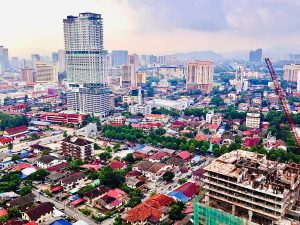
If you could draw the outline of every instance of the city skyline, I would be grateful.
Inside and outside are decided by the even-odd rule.
[[[118,0],[114,1],[94,0],[84,1],[80,0],[68,1],[39,1],[35,0],[21,1],[13,0],[5,3],[5,9],[1,14],[2,28],[0,32],[0,44],[8,48],[11,56],[29,57],[31,53],[49,54],[53,51],[64,48],[63,41],[63,28],[62,19],[69,15],[75,15],[81,12],[90,12],[102,14],[104,19],[103,23],[106,28],[104,35],[104,42],[107,50],[125,49],[132,53],[145,53],[162,54],[200,50],[211,50],[223,53],[227,52],[260,48],[270,48],[276,46],[287,49],[287,51],[293,50],[292,46],[296,46],[294,51],[299,50],[300,40],[299,42],[300,32],[297,28],[300,24],[296,14],[300,9],[300,3],[294,0],[258,1],[240,1],[194,0],[188,4],[183,1],[176,0],[152,1]],[[2,22],[11,17],[11,12],[15,12],[13,19],[6,23]]]

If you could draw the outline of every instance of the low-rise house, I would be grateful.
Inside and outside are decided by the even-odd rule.
[[[9,208],[16,208],[24,211],[25,210],[26,210],[32,206],[34,204],[35,196],[33,193],[29,193],[29,194],[19,197],[6,203],[6,206]]]
[[[167,123],[169,121],[170,117],[169,115],[161,114],[162,115],[158,114],[146,114],[144,118],[144,120],[148,121],[149,122],[160,122]]]
[[[26,134],[28,132],[28,128],[24,125],[20,126],[18,126],[13,128],[9,128],[4,131],[3,136],[6,137],[13,138]]]
[[[181,167],[183,166],[185,162],[182,158],[178,157],[173,157],[165,161],[165,163],[172,166],[173,167]]]
[[[100,186],[100,187],[94,189],[87,192],[83,194],[83,198],[88,204],[93,205],[94,205],[96,200],[105,194],[109,191],[109,188],[104,186]]]
[[[38,224],[44,224],[45,220],[53,215],[54,209],[54,207],[52,203],[48,202],[44,202],[29,210],[22,213],[22,219],[25,220],[30,221],[34,221]]]
[[[86,177],[84,173],[80,172],[79,172],[77,173],[76,173],[67,177],[62,180],[61,181],[61,186],[63,186],[65,190],[69,191],[70,190],[74,188],[75,188],[80,185],[85,181]]]
[[[155,194],[155,195],[149,198],[142,203],[131,209],[124,215],[124,219],[128,222],[134,225],[141,224],[154,223],[156,224],[161,222],[167,218],[168,217],[169,207],[174,201],[171,197],[161,194]]]
[[[195,183],[191,182],[187,182],[185,183],[168,194],[170,196],[171,196],[177,200],[185,202],[189,201],[190,199],[196,195],[199,188],[199,187],[200,186]]]
[[[149,167],[145,174],[145,176],[152,180],[152,181],[156,181],[162,177],[165,171],[169,170],[173,167],[172,166],[164,163],[152,163],[154,164],[150,166],[152,167]]]
[[[117,188],[106,192],[108,193],[104,195],[100,198],[95,201],[95,206],[101,209],[101,208],[105,208],[109,210],[120,207],[123,203],[125,203],[127,198],[127,194],[123,191]]]
[[[0,136],[0,146],[4,146],[9,144],[12,143],[13,139],[9,137]]]
[[[126,164],[124,162],[118,161],[114,161],[110,163],[109,166],[114,170],[118,170],[126,168]]]
[[[47,169],[47,168],[55,166],[60,164],[61,162],[62,164],[62,160],[55,156],[51,155],[43,155],[45,156],[41,156],[39,159],[38,158],[36,162],[38,167],[40,168]]]
[[[149,161],[154,162],[159,162],[167,157],[171,156],[167,153],[163,151],[161,151],[156,153],[155,153],[149,157]]]
[[[179,153],[177,155],[175,155],[185,161],[189,159],[191,157],[191,153],[187,151],[183,151]]]
[[[231,134],[227,134],[229,135],[224,135],[222,138],[222,144],[229,145],[235,142],[235,139],[233,135]]]
[[[51,184],[56,184],[62,180],[60,179],[63,179],[66,175],[63,173],[58,172],[56,171],[52,171],[46,178],[47,181]]]
[[[153,164],[152,162],[148,161],[141,161],[137,163],[138,164],[133,165],[132,169],[142,173],[147,171]]]

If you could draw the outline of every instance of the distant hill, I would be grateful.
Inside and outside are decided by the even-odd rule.
[[[203,60],[209,60],[216,61],[221,60],[223,59],[221,54],[216,53],[213,51],[192,51],[194,52],[178,53],[172,55],[170,55],[175,57],[178,59],[183,61],[188,60],[198,60],[196,59]]]

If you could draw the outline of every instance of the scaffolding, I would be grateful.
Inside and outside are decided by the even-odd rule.
[[[241,218],[214,208],[206,206],[200,203],[199,202],[199,201],[202,197],[204,194],[204,192],[194,200],[194,225],[243,225],[250,224],[248,220]]]

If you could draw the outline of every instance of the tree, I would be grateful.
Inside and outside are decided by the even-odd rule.
[[[169,214],[169,218],[172,220],[180,220],[184,218],[183,209],[184,211],[185,206],[183,202],[177,201],[173,203],[172,204],[170,208]]]
[[[222,98],[218,95],[214,97],[211,99],[211,100],[210,104],[218,106],[222,106],[225,105],[225,104]]]
[[[124,182],[125,181],[125,177],[122,171],[113,171],[111,167],[107,166],[105,166],[100,172],[99,177],[101,185],[102,184],[109,187],[114,188],[120,187]]]
[[[13,143],[9,143],[8,145],[8,149],[11,150],[13,149]]]
[[[246,131],[247,129],[248,128],[244,125],[240,125],[239,128],[240,131]]]
[[[27,186],[26,186],[22,188],[21,188],[20,192],[19,192],[21,196],[28,195],[26,194],[32,193],[32,191],[31,187]]]
[[[99,145],[96,143],[94,143],[94,149],[97,150],[101,149]]]
[[[132,153],[130,153],[125,156],[127,157],[124,157],[124,160],[129,163],[131,164],[135,162],[135,160]]]
[[[64,131],[63,136],[65,138],[69,137],[68,136],[67,131]]]
[[[113,150],[116,152],[120,150],[121,145],[118,143],[113,146]]]
[[[175,174],[171,171],[166,171],[163,175],[163,180],[168,182],[172,181],[175,176]]]
[[[39,135],[37,133],[33,133],[31,136],[31,140],[35,140],[39,139]]]
[[[12,156],[11,160],[14,161],[21,159],[22,158],[18,155],[16,154]]]
[[[77,193],[81,196],[83,196],[83,194],[94,189],[95,187],[91,185],[88,185],[84,187],[80,189],[79,189]]]
[[[187,182],[187,179],[183,178],[180,178],[178,181],[179,184],[183,184]]]
[[[8,215],[10,219],[17,218],[21,216],[21,211],[19,209],[15,208],[8,208]]]
[[[123,223],[123,221],[119,213],[117,216],[118,217],[116,217],[114,222],[113,225],[122,225]]]
[[[44,179],[44,178],[50,174],[47,170],[43,169],[41,169],[37,170],[37,171],[33,173],[29,176],[30,178],[31,179],[35,181],[40,181]]]

